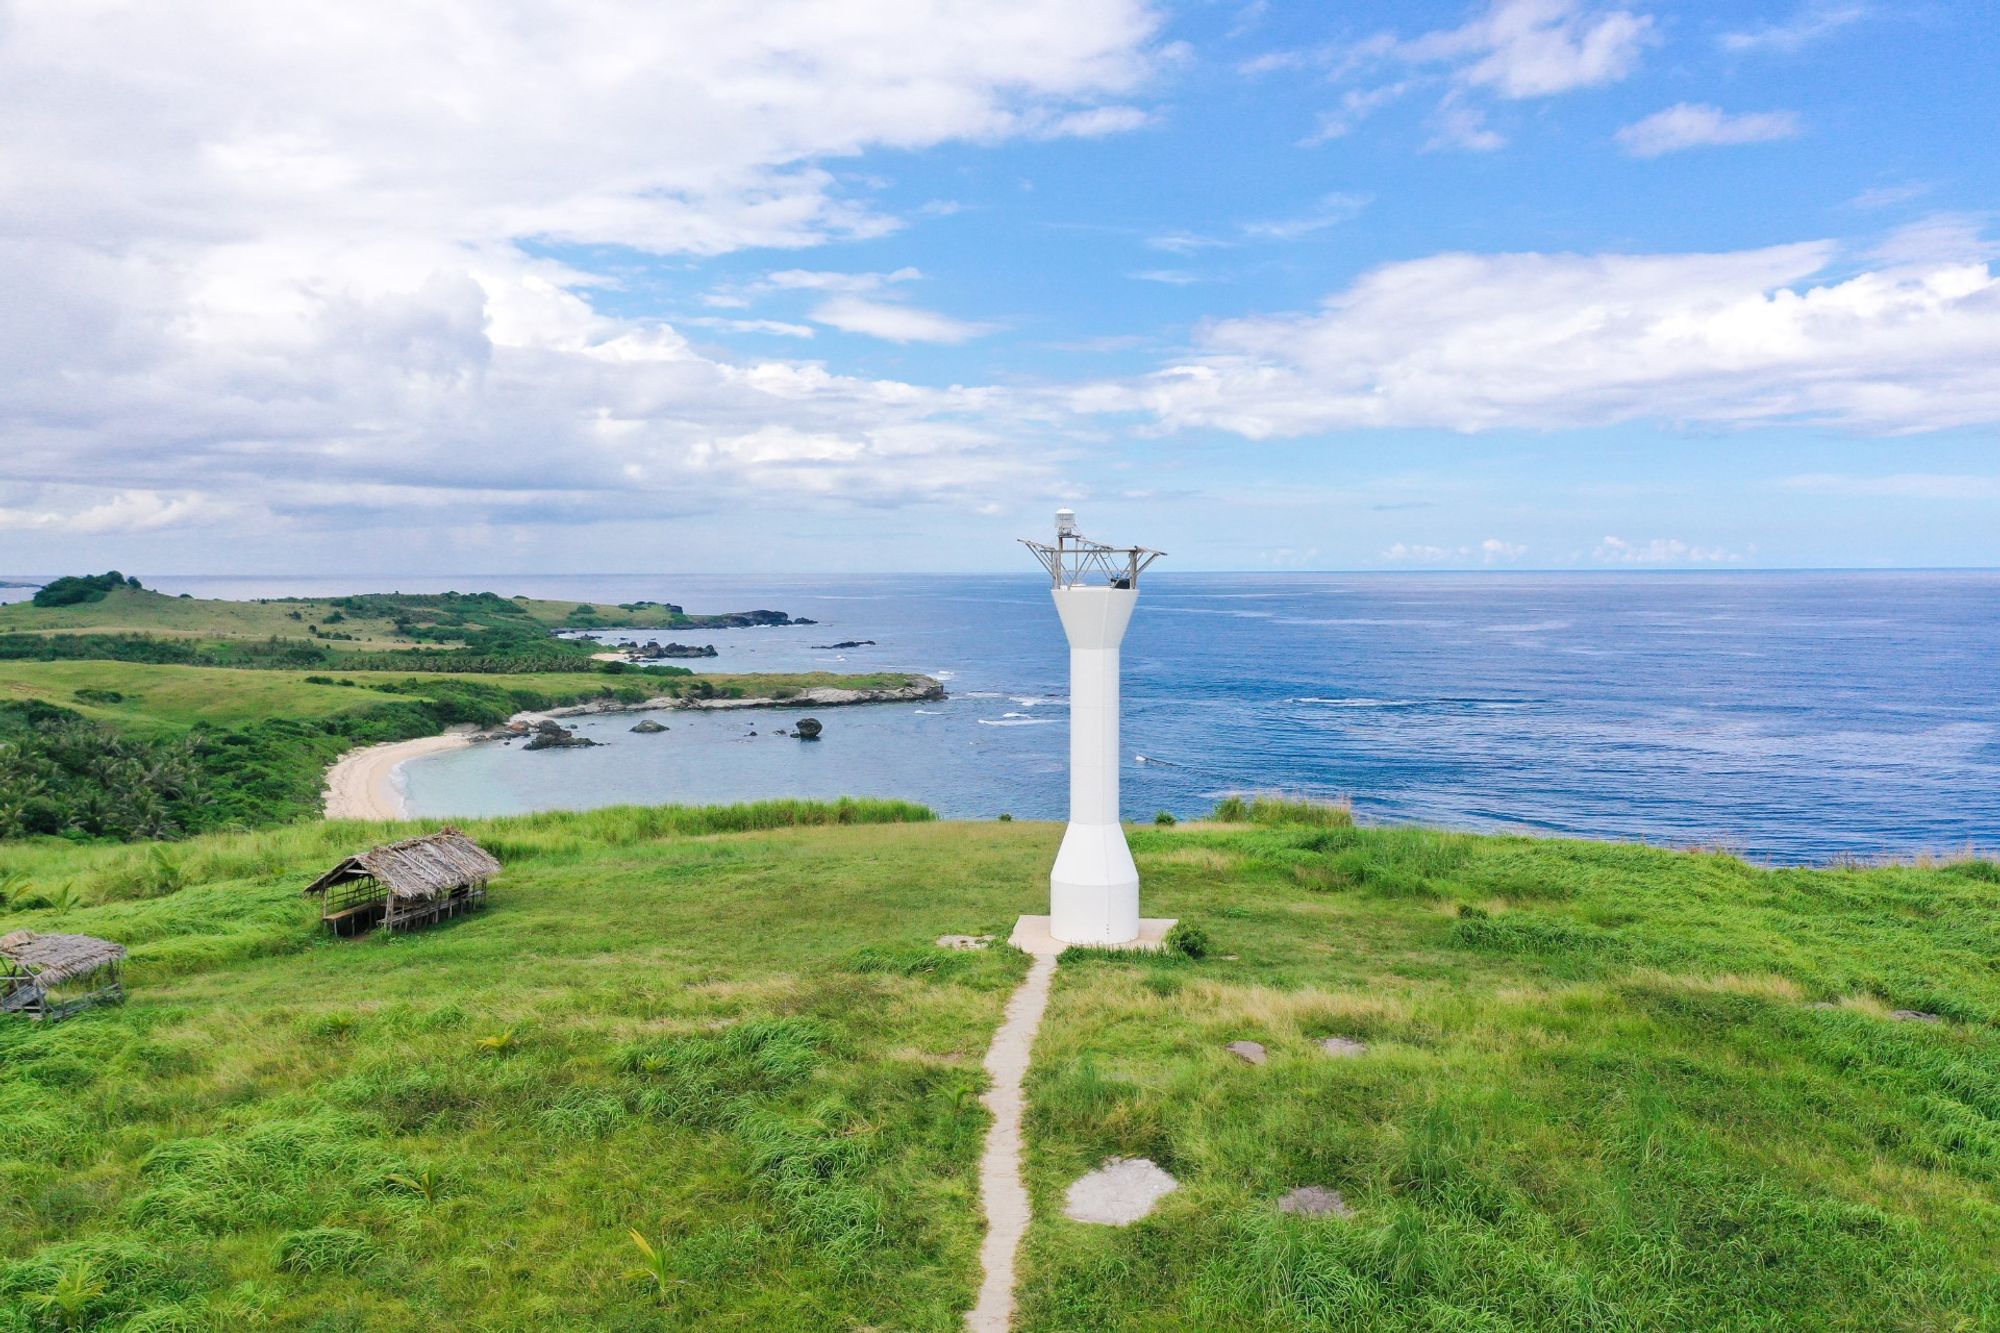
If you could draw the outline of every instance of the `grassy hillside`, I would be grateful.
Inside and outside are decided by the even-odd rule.
[[[935,951],[940,932],[998,932],[1042,903],[1057,827],[1025,823],[762,827],[837,817],[819,806],[744,812],[619,811],[487,821],[472,828],[509,863],[488,911],[420,936],[327,943],[297,889],[335,856],[393,830],[339,825],[200,839],[169,852],[39,845],[0,848],[0,878],[79,906],[0,914],[0,928],[92,930],[133,945],[132,1001],[49,1029],[0,1025],[0,1330],[57,1326],[65,1289],[84,1329],[955,1329],[974,1292],[980,1057],[1023,959]],[[1763,872],[1731,859],[1615,846],[1286,823],[1134,831],[1149,910],[1200,922],[1213,944],[1204,960],[1068,954],[1030,1074],[1029,1163],[1037,1214],[1025,1258],[1022,1326],[1031,1329],[1978,1329],[2000,1323],[2000,996],[1996,866]],[[1117,1231],[1062,1220],[1067,1183],[1109,1154],[1150,1155],[1183,1182],[1151,1220]],[[1301,1183],[1341,1189],[1354,1218],[1286,1218],[1272,1200]],[[1312,1043],[1335,1034],[1369,1042],[1361,1058],[1328,1059]],[[1272,1060],[1253,1068],[1222,1052],[1232,1039],[1263,1041]],[[632,1227],[659,1251],[658,1281],[642,1277]],[[1943,1022],[1894,1022],[1893,1008],[1932,1010]]]
[[[701,629],[736,622],[746,613],[690,614],[671,604],[658,602],[616,604],[452,594],[361,594],[343,597],[237,601],[180,597],[121,586],[90,602],[49,608],[24,601],[0,606],[0,633],[124,633],[223,641],[281,639],[331,642],[349,650],[382,650],[426,645],[461,646],[495,630],[542,634],[561,628]]]

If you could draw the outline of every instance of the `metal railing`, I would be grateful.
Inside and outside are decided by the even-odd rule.
[[[1101,586],[1123,589],[1136,589],[1140,573],[1165,552],[1139,547],[1113,547],[1073,533],[1062,534],[1054,546],[1028,539],[1020,539],[1035,555],[1049,573],[1055,588]]]

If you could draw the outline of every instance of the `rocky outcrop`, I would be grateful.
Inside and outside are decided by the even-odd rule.
[[[631,732],[639,734],[655,734],[667,731],[668,727],[655,720],[649,718],[641,721],[630,729]]]
[[[557,748],[582,748],[595,746],[600,743],[587,737],[582,737],[550,720],[543,720],[534,726],[525,750],[541,750]]]
[[[635,702],[606,699],[546,710],[516,714],[506,730],[484,733],[474,739],[498,739],[529,734],[530,729],[552,718],[613,713],[760,708],[828,707],[861,704],[936,701],[948,697],[942,684],[928,676],[911,676],[905,685],[861,688],[821,687],[799,690],[784,697],[684,697],[666,695]]]
[[[863,640],[859,641],[842,641],[835,643],[823,645],[812,645],[813,650],[841,650],[858,648],[864,646],[876,646],[876,641],[870,640]]]
[[[822,729],[822,724],[816,719],[808,717],[799,720],[795,725],[793,731],[797,738],[801,740],[811,741],[819,739]]]
[[[720,654],[713,644],[696,646],[673,642],[662,644],[656,641],[649,641],[642,645],[635,645],[627,651],[626,657],[632,661],[696,658],[714,658]]]
[[[705,710],[723,710],[739,708],[812,706],[823,707],[868,703],[936,701],[946,698],[944,687],[934,679],[919,676],[904,686],[872,688],[817,687],[799,691],[784,698],[770,697],[729,698],[723,697],[671,699],[661,706]]]

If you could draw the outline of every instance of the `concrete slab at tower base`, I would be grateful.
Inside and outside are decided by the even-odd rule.
[[[1018,920],[1008,943],[1032,955],[1055,955],[1072,946],[1071,942],[1058,939],[1052,933],[1050,916],[1023,915]],[[1177,919],[1143,919],[1139,920],[1139,934],[1131,940],[1105,945],[1080,945],[1074,947],[1099,947],[1124,950],[1157,952],[1163,950],[1166,933],[1177,923]]]

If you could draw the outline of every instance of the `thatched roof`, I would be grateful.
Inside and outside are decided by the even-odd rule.
[[[56,985],[126,958],[128,952],[124,946],[94,937],[75,934],[42,934],[27,930],[20,930],[0,938],[0,955],[16,964],[45,985]]]
[[[344,882],[368,877],[378,881],[394,898],[428,900],[447,892],[482,884],[503,870],[500,862],[459,831],[448,827],[433,834],[383,846],[349,857],[306,888],[305,893],[319,893]]]

